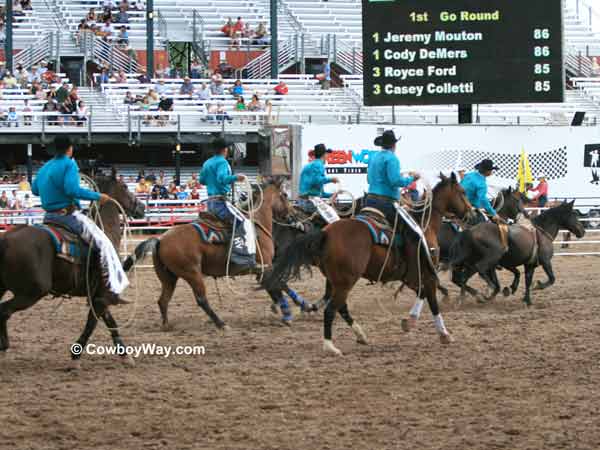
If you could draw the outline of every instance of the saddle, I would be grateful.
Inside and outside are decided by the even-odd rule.
[[[367,207],[362,209],[358,215],[353,219],[366,224],[369,229],[375,245],[379,245],[388,246],[393,238],[392,233],[392,228],[381,212],[376,209]]]
[[[76,264],[80,265],[85,263],[89,249],[89,245],[79,236],[69,229],[58,224],[36,224],[34,226],[46,232],[50,237],[54,245],[56,252],[56,257],[72,264]]]
[[[198,219],[191,224],[199,234],[203,241],[212,244],[224,244],[230,241],[232,224],[229,222],[223,221],[213,214],[209,212],[199,212]]]
[[[499,235],[502,246],[504,252],[508,251],[509,247],[508,239],[509,227],[507,224],[498,224]]]
[[[304,233],[309,233],[316,229],[320,229],[328,225],[318,212],[309,212],[295,205],[290,208],[287,223],[296,228]]]

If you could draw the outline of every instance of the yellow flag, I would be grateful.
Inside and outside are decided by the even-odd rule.
[[[528,183],[533,183],[533,179],[529,162],[527,154],[523,148],[519,160],[519,164],[517,176],[517,180],[519,184],[519,191],[524,193],[526,189],[525,185]]]

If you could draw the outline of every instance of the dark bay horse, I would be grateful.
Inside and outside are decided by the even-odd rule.
[[[482,223],[462,233],[452,248],[453,281],[473,295],[478,295],[477,291],[465,285],[469,278],[477,271],[492,289],[492,293],[486,300],[492,299],[501,291],[495,270],[498,265],[513,273],[514,279],[509,292],[508,288],[504,288],[504,295],[514,294],[518,287],[520,275],[517,267],[523,265],[525,269],[526,287],[524,301],[527,305],[531,304],[530,290],[536,266],[541,265],[548,277],[548,282],[539,282],[537,288],[543,289],[552,285],[555,281],[551,260],[553,255],[553,242],[562,228],[574,233],[579,239],[585,235],[585,230],[573,208],[574,202],[564,202],[558,206],[544,211],[528,224],[518,224],[509,226],[508,243],[508,250],[503,249],[497,229],[497,225],[493,223]]]
[[[434,318],[435,325],[443,343],[449,343],[451,339],[439,312],[436,295],[438,280],[434,265],[430,264],[417,235],[411,231],[404,234],[405,242],[398,254],[392,251],[388,258],[387,246],[374,245],[368,226],[362,222],[351,219],[342,219],[320,230],[302,237],[286,248],[276,263],[266,283],[275,286],[290,279],[299,277],[302,269],[316,264],[331,285],[331,298],[324,311],[324,350],[338,355],[342,354],[332,343],[332,325],[337,311],[352,329],[359,343],[367,344],[367,338],[361,327],[351,316],[346,303],[349,293],[360,278],[385,282],[400,280],[404,281],[408,287],[416,291],[421,299],[426,298]],[[426,244],[435,254],[438,247],[437,238],[443,215],[452,214],[462,218],[470,212],[471,206],[465,196],[463,190],[453,173],[449,178],[441,175],[442,181],[435,186],[429,212],[432,216],[425,231]]]
[[[16,226],[0,238],[0,298],[9,290],[14,296],[0,304],[0,351],[5,351],[10,347],[6,323],[13,313],[27,309],[47,295],[88,297],[86,276],[76,276],[77,271],[74,265],[56,257],[56,249],[49,234],[36,226]],[[144,205],[136,199],[124,183],[118,181],[114,169],[111,176],[96,176],[94,180],[100,192],[107,194],[118,202],[127,214],[136,218],[144,218]],[[104,301],[98,298],[92,289],[91,305],[84,331],[76,342],[84,349],[97,324],[97,318],[101,318],[109,329],[115,346],[123,345],[116,323]],[[105,232],[118,251],[121,238],[121,223],[119,207],[111,201],[99,207],[99,215]],[[101,269],[93,264],[89,274],[94,278],[88,282],[93,286],[99,286]],[[70,353],[76,368],[81,354]]]
[[[158,303],[162,319],[162,330],[169,330],[168,307],[178,281],[181,277],[189,284],[193,291],[197,304],[210,318],[219,329],[226,327],[222,319],[213,311],[207,299],[204,278],[208,276],[217,278],[226,276],[229,245],[206,243],[192,224],[174,226],[158,238],[151,238],[140,243],[124,263],[124,269],[128,270],[148,252],[152,252],[154,269],[161,283],[161,292]],[[263,189],[263,197],[261,205],[254,214],[254,222],[256,226],[257,246],[257,263],[271,266],[275,251],[272,233],[273,214],[284,217],[289,207],[286,194],[281,190],[282,180],[268,180]],[[229,275],[244,275],[234,271],[232,266]]]

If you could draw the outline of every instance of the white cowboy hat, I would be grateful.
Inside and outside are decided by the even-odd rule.
[[[544,172],[540,172],[537,176],[537,179],[547,178],[546,174]]]

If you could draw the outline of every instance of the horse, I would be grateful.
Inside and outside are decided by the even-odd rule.
[[[388,247],[374,244],[370,230],[366,224],[354,219],[342,219],[327,226],[323,229],[303,236],[287,247],[275,264],[267,279],[267,285],[276,286],[293,278],[299,278],[302,269],[317,265],[331,286],[331,297],[324,310],[324,351],[341,356],[341,351],[334,346],[332,340],[332,325],[337,311],[352,329],[359,343],[368,344],[367,338],[362,328],[351,316],[346,303],[349,293],[360,278],[385,282],[401,280],[418,293],[420,299],[426,298],[442,343],[450,343],[451,339],[439,311],[436,296],[438,281],[434,265],[427,256],[427,249],[422,249],[423,244],[437,250],[437,237],[443,216],[452,213],[463,219],[472,209],[454,173],[449,177],[440,174],[441,180],[434,188],[430,206],[424,213],[431,215],[429,224],[424,231],[426,242],[422,243],[414,231],[404,233],[405,243],[397,252],[389,252]]]
[[[218,277],[241,275],[248,274],[233,267],[228,274],[229,265],[228,261],[229,245],[211,243],[204,241],[193,224],[184,224],[172,228],[159,237],[152,237],[137,245],[133,253],[127,257],[123,264],[123,268],[127,271],[148,252],[152,253],[155,272],[161,282],[161,293],[159,297],[158,304],[162,319],[162,328],[165,332],[171,329],[168,318],[168,308],[178,280],[183,278],[191,287],[197,304],[209,317],[219,330],[225,328],[225,322],[214,312],[207,299],[204,276]],[[282,179],[269,179],[262,189],[262,201],[259,208],[252,214],[256,232],[259,263],[270,266],[274,256],[275,250],[272,232],[273,213],[284,217],[289,207],[286,194],[281,190]]]
[[[13,296],[8,300],[0,303],[0,351],[8,350],[9,342],[7,322],[13,313],[27,309],[49,294],[56,296],[89,296],[90,307],[84,330],[76,342],[83,349],[94,331],[100,317],[109,329],[115,346],[124,346],[123,341],[119,334],[116,322],[108,309],[108,304],[97,297],[97,289],[101,283],[100,276],[101,269],[94,263],[86,271],[94,275],[94,279],[85,279],[87,274],[80,276],[83,270],[78,270],[74,264],[57,257],[56,246],[48,233],[39,227],[26,225],[20,225],[9,230],[0,240],[0,298],[9,290]],[[107,194],[118,202],[128,215],[135,218],[143,218],[145,207],[123,183],[117,180],[114,168],[110,176],[98,175],[93,178],[100,192]],[[109,202],[99,207],[97,222],[102,224],[105,232],[118,251],[120,245],[121,233],[120,207],[113,202]],[[81,353],[73,351],[72,346],[71,354],[73,369],[78,368]]]
[[[523,301],[531,306],[530,290],[535,269],[538,265],[542,266],[548,278],[547,282],[538,282],[537,289],[544,289],[554,284],[555,278],[551,262],[553,254],[553,242],[561,229],[567,229],[579,238],[585,236],[585,229],[574,210],[572,202],[566,202],[544,211],[530,222],[531,226],[518,224],[509,226],[508,249],[503,248],[496,225],[492,223],[483,223],[463,232],[453,246],[452,251],[453,281],[473,295],[478,295],[477,291],[467,286],[466,282],[477,271],[492,289],[492,294],[485,299],[490,301],[499,293],[500,287],[495,270],[498,265],[510,271],[514,276],[510,290],[504,287],[503,294],[507,296],[516,292],[519,284],[520,274],[517,267],[523,265],[525,269],[526,289]]]
[[[523,194],[527,208],[531,208],[528,214],[530,218],[533,218],[540,214],[541,211],[538,200],[530,200]],[[563,243],[561,244],[561,248],[569,248],[569,243],[567,243],[571,241],[571,233],[567,231],[562,231],[562,237]],[[560,205],[562,202],[558,200],[549,201],[545,204],[544,208],[552,208]]]

